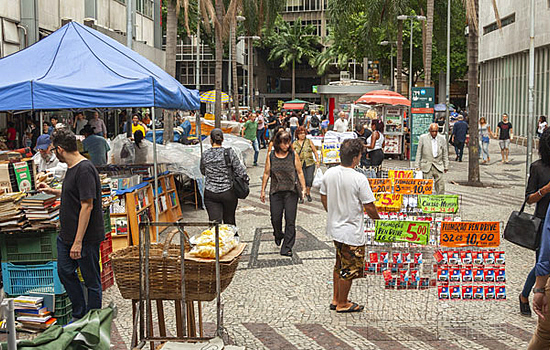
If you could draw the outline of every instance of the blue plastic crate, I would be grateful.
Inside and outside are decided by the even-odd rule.
[[[65,289],[58,276],[57,269],[57,262],[53,261],[42,265],[17,265],[10,263],[2,263],[2,274],[5,293],[12,295],[22,295],[31,290],[35,292],[60,294],[65,293]]]

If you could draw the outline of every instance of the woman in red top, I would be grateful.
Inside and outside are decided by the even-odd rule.
[[[7,145],[9,149],[15,149],[16,147],[16,130],[13,122],[8,122],[7,135]]]

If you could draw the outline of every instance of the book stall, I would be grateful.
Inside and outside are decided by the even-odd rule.
[[[382,327],[393,327],[396,319],[406,323],[423,323],[428,327],[435,326],[436,334],[439,330],[438,326],[450,324],[460,328],[476,322],[484,322],[483,315],[471,320],[454,320],[452,309],[483,310],[491,302],[506,299],[505,251],[500,247],[500,222],[470,222],[461,216],[461,197],[457,195],[432,195],[433,180],[420,179],[421,175],[412,170],[382,170],[380,178],[368,178],[376,199],[375,203],[381,218],[375,222],[365,215],[367,242],[365,270],[368,281],[368,289],[375,289],[379,298],[383,294],[383,302],[376,302],[375,298],[368,297],[368,306],[375,320]],[[412,304],[422,306],[415,310]]]

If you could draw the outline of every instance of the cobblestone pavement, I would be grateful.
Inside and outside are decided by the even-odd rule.
[[[366,304],[365,312],[355,314],[338,314],[328,309],[332,291],[332,270],[334,255],[332,243],[327,237],[324,230],[326,217],[317,192],[313,191],[314,202],[300,205],[297,222],[297,240],[292,259],[280,256],[272,238],[268,203],[263,204],[258,200],[263,167],[248,167],[251,178],[251,196],[238,204],[237,219],[241,237],[247,246],[234,279],[222,296],[223,310],[223,325],[230,343],[252,349],[497,349],[525,349],[536,324],[536,317],[520,317],[517,300],[527,274],[534,264],[534,253],[503,241],[501,246],[507,254],[507,300],[483,302],[442,302],[437,299],[436,289],[405,291],[385,290],[381,276],[369,276],[356,282],[350,295],[351,300]],[[497,142],[491,142],[492,161],[488,166],[481,166],[481,179],[489,187],[471,188],[458,184],[467,179],[467,159],[462,163],[451,161],[451,171],[445,176],[447,193],[462,194],[462,217],[467,220],[498,221],[505,223],[511,211],[521,205],[524,189],[524,148],[512,145],[511,163],[501,165]],[[118,316],[114,322],[112,336],[113,349],[128,349],[131,340],[132,316],[131,301],[122,299],[116,285],[104,293],[105,306],[112,301],[118,306]],[[215,303],[202,303],[206,335],[212,335],[215,328]],[[176,335],[173,303],[165,302],[165,317],[168,335]],[[189,207],[184,214],[184,219],[190,221],[207,220],[206,212]],[[409,162],[386,160],[384,166],[407,167]],[[260,166],[266,153],[262,150]]]

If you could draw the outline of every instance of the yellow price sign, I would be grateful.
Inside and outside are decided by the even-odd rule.
[[[403,196],[399,194],[383,193],[375,193],[376,200],[375,205],[379,210],[392,211],[398,211],[402,208],[403,202]]]

